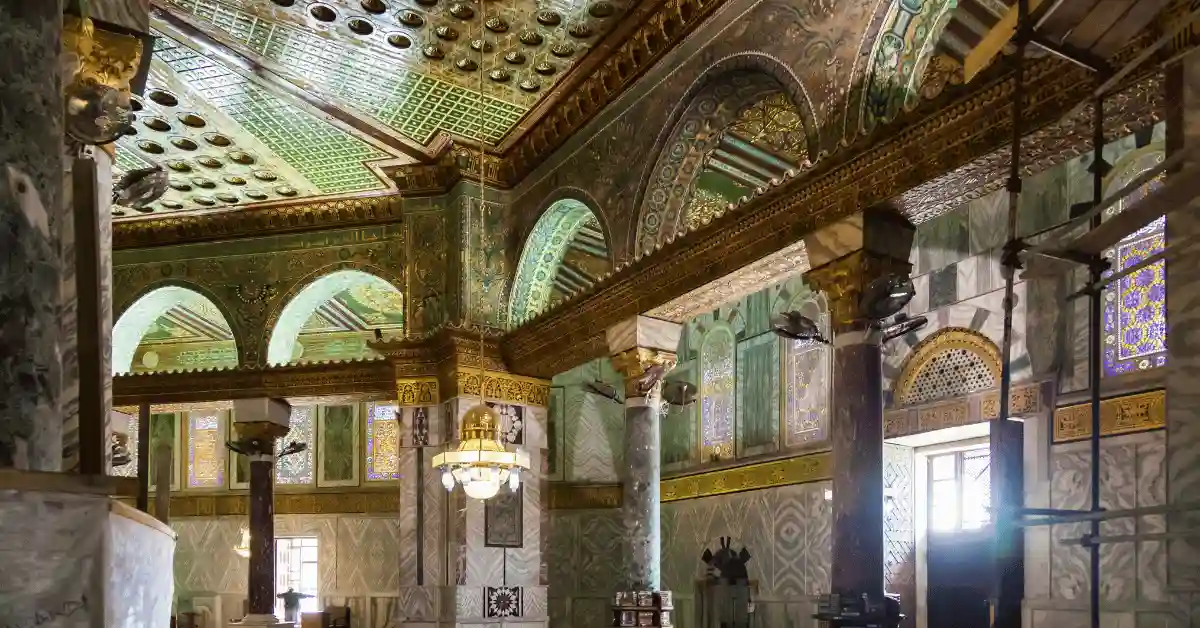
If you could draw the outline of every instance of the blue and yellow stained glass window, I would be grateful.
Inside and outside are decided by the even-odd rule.
[[[371,481],[391,480],[399,478],[399,458],[400,432],[397,407],[391,404],[373,403],[368,406],[366,421],[366,480]]]
[[[1103,296],[1103,362],[1105,375],[1117,375],[1154,368],[1166,364],[1166,261],[1159,261],[1120,279],[1106,289]],[[1165,217],[1161,217],[1121,240],[1106,256],[1111,264],[1111,272],[1121,272],[1162,251],[1165,246]],[[1163,183],[1160,178],[1149,182],[1123,200],[1108,215],[1114,215],[1135,204]],[[1119,189],[1136,177],[1131,176],[1114,188]],[[1161,153],[1155,162],[1162,160]]]
[[[282,485],[303,485],[312,484],[314,480],[314,460],[315,440],[314,436],[315,408],[310,406],[292,407],[290,418],[290,429],[287,435],[276,441],[276,453],[280,452],[293,442],[305,443],[308,448],[304,451],[276,458],[275,483]]]
[[[735,337],[727,327],[718,327],[710,332],[703,343],[700,356],[701,364],[701,379],[700,384],[701,406],[702,463],[733,458],[733,429],[735,414]]]

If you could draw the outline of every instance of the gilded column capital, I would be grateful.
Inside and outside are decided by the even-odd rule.
[[[898,275],[907,276],[912,267],[907,259],[899,259],[890,255],[873,253],[864,249],[860,249],[806,272],[803,277],[809,284],[825,293],[829,303],[831,321],[835,331],[845,331],[862,328],[868,321],[862,306],[861,297],[867,286],[880,278]]]
[[[663,350],[636,347],[613,355],[611,359],[613,367],[624,376],[626,398],[645,397],[651,390],[677,363],[676,353]]]

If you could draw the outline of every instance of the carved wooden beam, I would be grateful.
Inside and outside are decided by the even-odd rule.
[[[287,398],[350,395],[387,400],[394,397],[396,390],[395,369],[387,360],[376,360],[269,367],[245,367],[233,369],[193,371],[116,376],[113,382],[114,405],[194,403],[258,397]]]
[[[604,331],[615,323],[660,306],[799,241],[806,233],[880,202],[899,197],[916,188],[927,196],[904,198],[901,204],[916,216],[929,204],[952,206],[973,190],[990,191],[992,182],[1003,180],[1008,161],[1007,145],[1011,137],[1011,106],[1014,80],[1008,72],[924,104],[894,123],[887,138],[864,138],[858,144],[827,159],[791,183],[772,190],[671,243],[653,255],[625,265],[586,292],[531,320],[505,338],[505,356],[512,371],[545,379],[591,359],[605,356]],[[1028,172],[1045,169],[1090,149],[1090,111],[1086,109],[1067,121],[1062,118],[1089,97],[1095,81],[1086,70],[1054,57],[1028,64],[1026,87],[1026,135],[1022,148]],[[1161,78],[1153,65],[1134,76],[1106,107],[1106,136],[1113,139],[1161,118],[1164,109]],[[1133,55],[1145,45],[1143,37],[1121,56]]]

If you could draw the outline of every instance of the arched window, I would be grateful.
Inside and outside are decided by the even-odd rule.
[[[538,220],[527,238],[519,260],[510,297],[509,310],[509,322],[512,327],[518,326],[569,295],[586,289],[611,269],[608,245],[599,219],[584,203],[573,199],[563,199],[552,204]]]
[[[733,429],[735,414],[735,338],[729,327],[719,326],[709,332],[703,343],[700,354],[701,368],[700,392],[701,396],[701,462],[708,462],[733,458]]]
[[[813,340],[800,340],[782,339],[781,356],[782,360],[783,396],[784,447],[793,447],[824,440],[827,436],[829,417],[829,398],[832,363],[830,346]],[[799,312],[817,323],[822,335],[829,339],[829,318],[823,297],[819,293],[800,296],[788,310]]]
[[[1106,376],[1116,375],[1154,368],[1165,364],[1167,332],[1166,317],[1166,261],[1159,261],[1115,282],[1104,291],[1102,326],[1103,371]],[[1111,264],[1111,272],[1120,272],[1163,250],[1165,246],[1165,217],[1161,217],[1126,237],[1105,255]],[[1131,181],[1163,160],[1163,152],[1152,152],[1135,159],[1130,165],[1127,175],[1115,178],[1109,186],[1110,193],[1120,190]],[[1162,183],[1161,177],[1147,183],[1105,213],[1105,219],[1113,216],[1136,203]]]
[[[150,291],[137,300],[120,315],[113,327],[112,338],[112,374],[176,371],[207,368],[228,368],[238,366],[237,348],[232,330],[222,311],[207,297],[188,288],[177,286],[165,286]]]

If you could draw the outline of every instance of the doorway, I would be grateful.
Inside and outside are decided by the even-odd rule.
[[[988,601],[993,571],[991,522],[990,457],[989,447],[985,444],[923,456],[927,469],[928,531],[926,557],[927,578],[926,585],[928,628],[987,628],[989,621]]]
[[[319,572],[318,568],[319,554],[318,538],[314,537],[287,537],[276,539],[276,593],[280,594],[290,589],[308,597],[300,599],[300,613],[320,611],[319,588]],[[276,617],[284,617],[284,599],[276,598]]]

